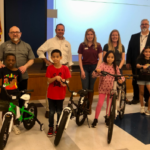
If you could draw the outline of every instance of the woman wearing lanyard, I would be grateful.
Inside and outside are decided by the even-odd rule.
[[[118,30],[114,30],[110,33],[109,37],[108,44],[105,44],[103,50],[103,57],[104,57],[106,53],[110,50],[112,50],[115,52],[116,62],[116,66],[117,64],[120,70],[121,75],[122,73],[122,68],[124,64],[125,60],[125,49],[121,42],[121,40],[120,35]],[[127,99],[126,97],[126,102],[129,102]],[[126,87],[125,90],[126,92]]]
[[[99,65],[102,61],[102,49],[100,43],[97,43],[96,34],[95,36],[95,31],[91,28],[86,30],[85,35],[84,42],[81,43],[78,50],[79,63],[81,74],[82,88],[85,89],[93,90],[94,88],[94,84],[96,80],[96,78],[92,78],[92,74],[94,74],[94,71]],[[90,92],[88,93],[89,105],[89,114],[91,114],[92,113],[91,106],[92,105],[94,92]]]

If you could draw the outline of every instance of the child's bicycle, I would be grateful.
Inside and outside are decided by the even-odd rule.
[[[14,116],[16,116],[16,120],[20,122],[23,122],[24,127],[28,130],[32,128],[35,124],[35,121],[37,121],[40,126],[40,128],[41,132],[44,128],[44,126],[37,118],[37,108],[35,104],[33,103],[28,103],[30,99],[30,94],[26,94],[26,93],[31,92],[33,92],[33,90],[25,90],[18,92],[18,95],[16,96],[9,95],[6,90],[5,87],[1,86],[0,85],[1,91],[1,92],[3,99],[0,99],[0,111],[8,111],[4,114],[3,118],[1,130],[0,135],[0,150],[3,150],[5,147],[8,140],[9,135],[12,129],[13,125]],[[18,107],[18,99],[19,97],[23,100],[25,101],[24,106],[21,108]],[[24,93],[22,96],[20,95],[23,93]]]
[[[128,76],[127,79],[130,79],[131,76],[133,76],[137,77],[137,75],[126,75],[128,74],[123,75],[111,74],[107,72],[103,71],[101,71],[101,76],[104,76],[109,75],[115,77],[115,79],[113,83],[113,88],[110,93],[110,99],[113,99],[109,101],[107,112],[107,116],[106,116],[109,120],[108,132],[107,139],[108,145],[111,142],[113,130],[114,121],[118,114],[119,111],[119,115],[120,119],[122,119],[124,115],[126,102],[126,98],[125,91],[124,92],[125,87],[117,82],[120,77],[121,79],[121,76]],[[109,109],[110,111],[110,116],[109,113]]]
[[[61,114],[58,124],[58,129],[54,142],[54,143],[56,147],[59,143],[63,133],[64,129],[67,129],[68,123],[69,125],[69,120],[73,118],[74,117],[76,117],[76,124],[79,126],[81,126],[84,122],[87,117],[88,126],[89,125],[88,118],[89,111],[88,106],[88,98],[84,97],[89,93],[87,92],[92,92],[92,90],[83,90],[83,89],[78,92],[78,93],[72,91],[71,92],[69,87],[67,82],[68,81],[64,82],[63,83],[67,85],[68,90],[71,94],[70,99],[68,103],[68,106],[64,108]],[[73,100],[73,96],[79,94],[80,96],[78,103],[77,105]],[[76,109],[73,108],[73,105],[76,106]]]

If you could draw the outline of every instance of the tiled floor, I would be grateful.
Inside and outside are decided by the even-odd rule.
[[[150,150],[150,117],[142,116],[139,112],[140,108],[140,104],[134,105],[126,105],[126,109],[125,116],[121,122],[118,117],[115,122],[112,140],[111,144],[107,144],[107,133],[108,129],[104,123],[104,119],[106,104],[105,102],[99,117],[97,128],[89,128],[86,121],[82,126],[78,127],[75,122],[75,119],[72,119],[69,123],[67,130],[64,131],[60,144],[56,147],[53,145],[55,136],[51,137],[52,138],[47,137],[48,125],[48,120],[44,117],[45,113],[45,103],[44,99],[39,101],[34,101],[38,107],[38,116],[39,120],[45,124],[45,130],[41,132],[38,124],[36,123],[32,129],[28,131],[24,129],[23,124],[19,127],[22,133],[19,135],[15,135],[12,131],[9,137],[5,150],[101,150]],[[89,116],[89,121],[91,125],[94,118],[95,113],[95,109],[97,102],[97,95],[94,98],[92,115]],[[68,101],[66,100],[63,105],[66,106]],[[0,116],[0,126],[2,121]],[[128,98],[131,99],[131,95],[129,95]],[[55,118],[56,120],[56,115]]]

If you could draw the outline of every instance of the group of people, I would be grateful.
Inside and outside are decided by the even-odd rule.
[[[54,129],[54,115],[57,111],[57,123],[58,123],[63,106],[63,102],[65,98],[66,88],[65,84],[63,84],[63,81],[68,80],[71,76],[73,62],[72,61],[71,44],[64,38],[65,26],[62,24],[58,24],[55,29],[56,35],[54,38],[49,39],[42,45],[38,48],[37,53],[39,57],[44,60],[48,67],[46,72],[47,82],[48,88],[46,96],[46,110],[45,117],[49,119],[49,127],[48,136],[52,136]],[[104,45],[103,50],[102,49],[101,44],[97,42],[95,31],[91,28],[86,30],[84,40],[79,46],[78,52],[80,71],[82,84],[82,88],[92,90],[94,89],[94,84],[97,78],[97,74],[102,71],[106,71],[112,74],[122,74],[122,68],[124,64],[125,60],[125,48],[121,42],[121,38],[118,30],[113,30],[110,34],[109,38],[108,43]],[[141,113],[145,113],[148,115],[150,115],[150,79],[149,77],[150,73],[148,69],[150,66],[150,46],[149,23],[148,19],[143,19],[140,26],[141,28],[141,32],[137,34],[132,35],[129,44],[127,52],[126,63],[127,70],[131,67],[133,74],[138,74],[139,78],[133,77],[133,99],[130,103],[126,98],[127,103],[132,104],[137,104],[140,99],[141,107]],[[11,74],[15,75],[15,82],[12,83],[16,85],[15,88],[11,88],[7,90],[22,90],[27,89],[27,81],[28,79],[27,68],[31,66],[34,62],[34,55],[30,45],[21,40],[21,33],[19,28],[15,26],[10,28],[9,33],[10,40],[5,42],[0,45],[0,72],[3,84],[9,84],[5,87],[10,86],[10,84],[14,78]],[[99,97],[98,102],[95,113],[95,117],[91,127],[96,127],[98,121],[98,117],[100,113],[105,97],[107,96],[107,105],[110,100],[110,90],[112,89],[113,83],[114,78],[108,75],[104,77],[100,77],[99,86]],[[91,106],[92,106],[94,92],[89,92],[87,96],[89,103],[89,116],[92,112]],[[15,133],[20,133],[19,128],[14,124],[14,129]],[[143,95],[148,106],[148,110],[145,112],[145,105],[143,99]],[[125,78],[123,77],[117,81],[121,84],[124,84]],[[110,124],[109,123],[108,118],[105,119],[106,125]],[[21,107],[23,104],[21,100],[19,100],[19,106]],[[44,52],[48,52],[48,59],[47,59]],[[56,124],[55,135],[57,132],[58,127]],[[18,79],[21,75],[22,80]],[[9,83],[5,83],[8,79]],[[95,72],[96,69],[98,73]],[[9,77],[6,79],[7,75]],[[106,110],[107,113],[108,106]]]

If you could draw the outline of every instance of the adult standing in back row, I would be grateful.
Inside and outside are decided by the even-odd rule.
[[[125,49],[121,42],[121,40],[120,35],[118,30],[113,30],[110,34],[108,42],[108,44],[105,44],[103,50],[103,59],[105,55],[109,50],[110,50],[114,51],[116,59],[116,65],[119,67],[121,75],[122,73],[122,68],[124,64],[125,60]]]
[[[92,74],[93,74],[95,69],[99,66],[102,61],[102,49],[100,43],[97,43],[96,35],[94,30],[91,28],[89,29],[87,29],[85,35],[84,42],[80,44],[78,51],[79,63],[81,74],[82,88],[85,89],[93,90],[94,88],[94,84],[96,80],[96,78],[92,78]],[[90,115],[92,111],[91,106],[92,105],[94,92],[90,92],[88,93],[89,105],[89,113]]]
[[[56,36],[53,38],[49,39],[42,45],[38,48],[37,53],[40,59],[41,58],[42,58],[48,66],[52,64],[54,62],[51,59],[51,54],[52,50],[56,49],[60,50],[62,54],[62,58],[60,62],[60,63],[69,67],[70,71],[72,71],[71,68],[72,64],[73,66],[72,58],[71,47],[70,43],[66,40],[65,39],[64,37],[65,27],[63,24],[59,24],[57,25],[56,26],[56,30],[55,28]],[[46,97],[46,110],[45,117],[48,118],[49,118],[49,106],[47,96]],[[45,52],[48,52],[48,61],[47,58],[45,56]]]
[[[137,59],[140,54],[144,48],[144,47],[149,46],[150,46],[150,42],[149,25],[149,21],[147,19],[143,19],[141,22],[140,28],[141,26],[141,32],[138,33],[131,36],[131,38],[129,42],[127,53],[126,64],[126,66],[129,70],[130,66],[132,69],[132,73],[135,74],[136,74],[136,65]],[[133,79],[132,83],[134,92],[133,93],[133,100],[130,102],[133,104],[135,104],[139,102],[139,89],[137,83],[137,78],[133,78]],[[145,87],[144,95],[146,103],[147,101],[148,103],[149,94],[148,90]]]

